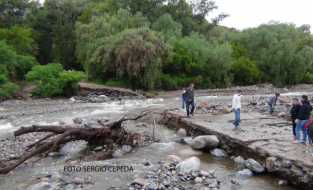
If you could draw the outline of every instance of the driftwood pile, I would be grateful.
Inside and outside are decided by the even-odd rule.
[[[92,128],[94,127],[82,128],[81,126],[75,125],[64,126],[58,125],[35,125],[28,127],[23,127],[14,132],[15,137],[30,133],[48,133],[48,135],[28,146],[26,151],[22,157],[14,162],[13,163],[5,164],[2,163],[0,167],[0,174],[4,174],[8,173],[29,159],[35,156],[44,154],[45,155],[49,154],[48,153],[57,151],[63,146],[70,141],[83,140],[87,141],[89,146],[93,146],[106,145],[109,147],[113,146],[113,144],[124,145],[130,145],[135,146],[140,140],[140,134],[134,133],[129,133],[122,127],[122,123],[126,121],[133,120],[137,120],[148,114],[144,112],[137,116],[132,118],[125,117],[125,116],[115,121],[106,121],[98,120],[98,123],[103,127],[99,128]]]

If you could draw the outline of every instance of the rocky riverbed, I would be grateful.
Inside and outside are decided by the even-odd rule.
[[[254,162],[250,160],[250,166],[247,160],[229,156],[223,149],[215,148],[204,152],[196,150],[189,145],[190,137],[185,137],[184,141],[179,140],[185,133],[181,131],[177,133],[157,124],[158,118],[157,114],[136,123],[126,123],[125,126],[128,130],[142,133],[149,140],[140,147],[117,147],[114,159],[96,161],[99,154],[106,151],[106,147],[94,147],[90,150],[83,142],[75,142],[68,145],[58,153],[51,154],[47,157],[34,159],[5,176],[0,176],[0,189],[36,190],[43,189],[139,189],[145,186],[155,187],[162,184],[165,189],[188,189],[192,188],[203,189],[220,189],[224,190],[235,189],[267,189],[271,190],[290,189],[285,182],[267,175],[257,175],[252,166],[256,166]],[[180,97],[169,96],[151,99],[129,99],[111,100],[104,96],[92,95],[88,98],[77,98],[53,100],[48,99],[23,101],[8,101],[0,104],[0,151],[1,149],[0,160],[5,161],[18,158],[29,144],[41,138],[44,134],[31,134],[16,138],[12,138],[12,132],[21,126],[27,126],[40,123],[45,124],[66,124],[76,122],[85,122],[89,123],[96,119],[115,119],[124,114],[131,114],[148,109],[161,114],[165,109],[180,110]],[[197,100],[198,109],[195,114],[203,116],[207,114],[219,114],[224,113],[232,97],[226,94],[204,93],[199,90]],[[87,166],[118,165],[130,166],[134,167],[134,172],[119,173],[83,172],[64,172],[64,166]],[[194,157],[200,159],[200,166],[193,171],[180,173],[178,165],[182,162]],[[247,107],[255,97],[248,95],[244,98],[244,103]],[[200,106],[203,102],[206,106]]]

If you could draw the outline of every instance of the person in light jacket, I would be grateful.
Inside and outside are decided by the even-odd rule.
[[[235,119],[233,123],[235,127],[234,130],[235,128],[235,130],[239,128],[240,123],[241,119],[240,118],[241,102],[241,91],[237,91],[239,92],[236,94],[234,94],[232,101],[232,110],[234,113]]]

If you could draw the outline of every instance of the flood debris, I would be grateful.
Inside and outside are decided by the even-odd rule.
[[[39,140],[28,146],[27,150],[18,160],[5,164],[1,163],[2,167],[0,169],[0,174],[5,174],[13,170],[17,167],[22,164],[29,159],[35,156],[43,154],[47,155],[52,152],[56,152],[66,144],[69,142],[80,140],[87,141],[89,146],[93,146],[106,145],[110,148],[107,148],[112,151],[113,144],[135,146],[138,142],[141,135],[136,133],[128,133],[122,126],[122,122],[133,120],[137,120],[147,115],[147,112],[141,112],[138,116],[134,117],[128,117],[124,116],[117,120],[113,121],[106,121],[98,120],[98,124],[102,127],[97,128],[95,127],[83,127],[76,124],[66,126],[58,125],[35,125],[28,127],[22,127],[13,133],[15,137],[30,133],[49,133]]]
[[[153,190],[162,189],[185,190],[216,190],[220,189],[221,183],[217,178],[214,171],[208,171],[200,170],[200,160],[196,157],[192,157],[182,161],[179,157],[175,155],[169,156],[175,160],[170,159],[166,161],[160,161],[157,168],[153,171],[145,173],[143,176],[135,178],[129,185],[129,190]],[[188,170],[181,171],[182,165],[188,165]],[[195,167],[190,167],[192,165]]]

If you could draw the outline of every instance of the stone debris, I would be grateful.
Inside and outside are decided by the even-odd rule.
[[[191,147],[195,149],[212,149],[216,148],[219,144],[220,143],[218,137],[214,135],[206,135],[202,136],[198,136],[193,139],[191,143]]]
[[[239,171],[235,174],[239,177],[245,178],[253,176],[253,172],[251,170],[247,169],[244,169]]]
[[[193,157],[189,158],[183,161],[178,164],[177,165],[176,167],[177,171],[184,173],[188,173],[192,171],[196,171],[200,169],[200,159],[196,157]]]
[[[249,169],[255,173],[259,174],[264,172],[265,170],[265,168],[258,162],[253,159],[249,158],[251,159],[247,159],[245,162],[245,167]]]
[[[227,153],[223,150],[218,148],[216,148],[210,151],[211,155],[215,156],[213,157],[223,158],[227,157]]]
[[[177,136],[181,138],[183,138],[187,136],[187,132],[184,128],[180,128],[177,132]]]
[[[135,179],[131,184],[130,182],[128,189],[131,190],[159,190],[163,189],[180,190],[216,190],[220,189],[221,182],[217,178],[214,171],[205,171],[197,169],[198,170],[191,170],[188,172],[183,173],[178,170],[178,164],[186,161],[191,162],[190,160],[194,160],[196,158],[192,158],[186,160],[179,163],[175,161],[173,162],[169,161],[163,162],[159,162],[159,166],[155,172],[151,172],[144,175],[144,177],[139,177]],[[170,156],[173,157],[173,155]]]
[[[234,162],[240,167],[244,167],[245,161],[246,160],[242,157],[240,156],[236,156],[238,157],[233,158]]]

